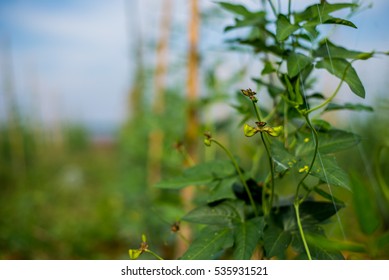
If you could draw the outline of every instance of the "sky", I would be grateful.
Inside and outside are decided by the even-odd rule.
[[[61,1],[39,0],[0,0],[0,118],[5,116],[4,96],[5,78],[11,74],[13,90],[17,97],[20,109],[47,123],[59,121],[80,122],[89,125],[118,125],[127,117],[127,95],[132,82],[134,66],[133,48],[138,38],[138,31],[146,43],[151,44],[157,39],[162,0],[65,0]],[[352,49],[389,51],[389,18],[386,14],[389,10],[389,0],[363,1],[374,6],[352,19],[359,29],[350,31],[341,28],[334,33],[334,40]],[[381,57],[355,66],[368,92],[376,92],[388,86],[389,58]],[[215,26],[202,33],[204,55],[214,55],[214,51],[223,44],[223,26]],[[184,35],[188,11],[187,0],[174,0],[174,28]],[[186,37],[178,36],[172,44],[178,54],[185,54]],[[201,7],[209,8],[215,5],[214,1],[201,0]],[[316,1],[294,1],[295,8]],[[245,1],[254,7],[259,1]],[[230,1],[239,3],[243,1]]]

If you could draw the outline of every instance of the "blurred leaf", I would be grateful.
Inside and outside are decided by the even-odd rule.
[[[320,132],[325,132],[330,131],[330,130],[332,127],[330,123],[324,120],[320,119],[315,119],[311,121],[313,125],[314,125],[316,130]]]
[[[269,74],[277,71],[275,70],[277,69],[275,69],[270,61],[265,61],[264,69],[262,70],[261,75],[264,75]]]
[[[358,58],[370,55],[371,57],[374,53],[369,53],[351,50],[345,48],[334,44],[330,41],[330,40],[326,39],[320,43],[319,48],[314,51],[313,54],[316,57],[327,57],[349,59],[358,59]]]
[[[314,192],[315,192],[321,196],[322,197],[330,201],[335,202],[335,203],[343,206],[345,205],[344,202],[323,190],[318,188],[314,188]]]
[[[206,260],[215,259],[222,250],[233,246],[233,231],[229,228],[221,228],[205,227],[197,237],[192,243],[189,248],[180,259],[187,260]]]
[[[350,21],[344,19],[331,17],[329,17],[323,21],[323,24],[334,24],[347,26],[358,29],[357,28],[354,23],[353,23]]]
[[[358,104],[346,103],[342,105],[333,103],[330,103],[324,111],[344,110],[363,111],[374,112],[373,107],[367,106],[362,104]]]
[[[323,18],[327,17],[330,13],[347,8],[354,8],[359,6],[357,4],[349,3],[341,3],[331,4],[327,2],[323,2],[325,3],[315,4],[310,6],[306,8],[303,12],[297,13],[294,16],[295,21],[298,23],[302,21],[309,21],[316,18]]]
[[[311,64],[312,60],[311,58],[306,56],[302,54],[293,52],[293,53],[288,56],[287,61],[287,67],[288,75],[292,78],[299,74],[304,68],[310,64]]]
[[[238,223],[244,220],[244,212],[243,214],[244,206],[244,201],[239,201],[233,200],[231,201],[225,201],[215,206],[211,206],[207,205],[196,208],[191,211],[181,219],[188,222],[203,224],[216,225],[230,225],[234,223]]]
[[[262,80],[263,79],[255,78],[251,79],[258,84],[261,85],[265,86],[271,95],[272,96],[274,97],[283,93],[284,91],[285,90],[279,87]]]
[[[225,2],[219,2],[218,4],[224,8],[226,10],[241,16],[247,17],[251,15],[253,14],[242,5],[233,4]]]
[[[282,14],[279,14],[277,19],[276,26],[276,37],[279,42],[280,40],[280,42],[285,40],[292,34],[301,27],[297,26],[299,25],[295,25],[291,24],[286,16]]]
[[[209,203],[217,201],[224,199],[234,199],[235,197],[234,193],[232,189],[232,186],[236,180],[235,176],[230,178],[226,178],[222,180],[218,180],[211,183],[210,186],[211,188],[208,196],[206,202]]]
[[[231,162],[227,161],[214,161],[200,164],[185,170],[182,175],[177,177],[161,181],[154,186],[158,188],[171,189],[180,189],[191,185],[198,186],[205,185],[210,183],[215,180],[235,176],[235,169]]]
[[[258,12],[260,13],[254,13],[250,15],[250,16],[243,19],[235,19],[235,24],[231,26],[228,26],[223,30],[226,31],[226,32],[237,28],[248,27],[256,27],[262,25],[264,25],[266,21],[265,19],[265,15],[267,15],[263,12]]]
[[[322,69],[326,69],[330,73],[336,76],[340,79],[344,79],[344,81],[348,84],[350,88],[354,93],[360,97],[365,98],[365,91],[364,87],[357,74],[355,70],[352,66],[348,61],[344,59],[335,58],[333,59],[325,58],[316,63],[316,68]]]
[[[235,244],[233,256],[237,260],[249,260],[251,257],[259,241],[263,234],[264,224],[264,217],[257,217],[250,220],[244,222],[237,225],[235,232]]]
[[[330,239],[326,238],[325,236],[313,234],[307,234],[306,237],[308,244],[313,245],[323,250],[331,252],[332,251],[342,251],[361,252],[365,252],[366,250],[365,246],[361,244],[346,241],[342,241]]]
[[[359,223],[361,229],[364,233],[369,235],[373,233],[377,230],[381,223],[381,219],[377,212],[377,210],[373,202],[374,201],[371,196],[369,192],[363,183],[363,179],[355,174],[351,175],[351,183],[353,199],[353,203],[354,207]]]

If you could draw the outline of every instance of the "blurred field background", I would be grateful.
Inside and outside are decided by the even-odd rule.
[[[234,19],[214,2],[204,0],[180,1],[176,0],[78,1],[11,1],[0,1],[0,259],[128,259],[128,249],[139,247],[142,232],[147,234],[150,246],[165,258],[176,258],[184,245],[170,229],[190,205],[191,193],[175,193],[157,190],[152,187],[158,180],[177,174],[192,162],[209,160],[217,156],[213,150],[205,150],[202,144],[202,133],[209,129],[231,147],[244,143],[239,119],[231,105],[236,103],[235,93],[241,88],[256,87],[250,79],[263,69],[248,50],[233,51],[224,42],[231,34],[223,34],[224,27]],[[358,173],[368,186],[366,197],[382,218],[380,229],[384,233],[389,227],[388,206],[382,198],[378,185],[389,181],[387,148],[380,148],[388,145],[388,114],[389,60],[381,57],[354,64],[366,88],[367,99],[357,101],[373,107],[374,113],[349,112],[328,115],[332,122],[362,135],[363,141],[360,147],[342,155],[339,159],[349,172]],[[350,48],[364,51],[389,49],[388,17],[389,2],[381,0],[372,2],[373,6],[353,18],[358,30],[330,29],[336,41]],[[369,242],[375,236],[368,236],[358,227],[351,194],[339,193],[350,206],[340,213],[341,235],[338,228],[333,229],[334,235],[358,242]],[[324,89],[331,88],[331,77],[322,77],[320,84]],[[251,154],[248,148],[233,151],[243,157]],[[345,87],[340,99],[353,101]],[[356,256],[362,258],[387,258],[378,252],[376,256]],[[256,8],[260,5],[254,1],[247,1],[249,7]],[[377,178],[376,170],[382,170],[383,178]]]

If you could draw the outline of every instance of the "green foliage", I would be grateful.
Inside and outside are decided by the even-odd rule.
[[[335,45],[317,27],[323,24],[339,25],[353,28],[357,27],[348,19],[334,17],[331,13],[359,8],[357,4],[346,3],[330,4],[326,0],[300,11],[289,11],[284,15],[271,4],[271,10],[275,15],[275,20],[270,20],[266,7],[258,11],[250,11],[243,5],[220,2],[220,6],[235,15],[235,24],[227,27],[224,32],[244,27],[250,31],[243,37],[230,40],[231,44],[250,46],[263,62],[262,77],[252,78],[263,90],[259,95],[249,88],[240,90],[243,96],[238,97],[238,105],[234,105],[244,124],[243,132],[257,154],[251,154],[243,161],[248,168],[240,167],[231,151],[209,133],[205,134],[204,144],[211,149],[220,148],[231,161],[208,161],[187,169],[180,176],[158,182],[157,187],[175,190],[194,184],[208,198],[198,199],[196,207],[182,217],[182,221],[200,225],[201,231],[197,234],[182,259],[206,259],[223,258],[248,259],[253,258],[255,252],[260,252],[263,258],[330,259],[344,259],[342,251],[364,253],[368,251],[364,245],[327,239],[325,232],[326,224],[334,224],[331,219],[347,205],[331,193],[320,188],[324,185],[331,189],[354,190],[354,200],[360,209],[357,214],[364,233],[369,234],[377,230],[380,221],[371,210],[365,211],[371,204],[363,204],[362,196],[365,191],[355,178],[350,181],[347,172],[337,163],[336,156],[339,152],[352,148],[360,143],[361,137],[353,133],[335,128],[328,122],[321,118],[323,113],[337,110],[372,111],[370,107],[360,104],[339,104],[331,102],[337,95],[342,84],[346,83],[352,92],[363,99],[366,93],[363,85],[352,65],[355,60],[365,60],[374,56],[376,52],[362,52]],[[338,87],[329,96],[314,91],[316,81],[313,77],[317,69],[322,69],[340,79]],[[267,108],[261,98],[266,90],[272,100],[272,108]],[[239,153],[243,145],[233,145],[233,153]],[[246,122],[256,123],[251,125]]]

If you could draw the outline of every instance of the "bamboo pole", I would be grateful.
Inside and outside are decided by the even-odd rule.
[[[164,0],[162,9],[160,29],[160,37],[157,45],[156,54],[157,62],[156,60],[155,79],[155,93],[152,108],[156,119],[163,117],[165,109],[165,102],[166,82],[168,63],[168,49],[171,26],[172,10],[172,0]],[[148,165],[148,185],[152,186],[161,179],[161,164],[163,156],[163,149],[164,133],[162,129],[157,126],[149,133]]]
[[[198,73],[199,63],[198,53],[199,31],[200,20],[198,0],[190,0],[189,4],[190,14],[188,29],[188,39],[189,47],[188,51],[187,80],[186,89],[188,106],[187,115],[186,137],[187,149],[190,157],[195,161],[197,160],[197,146],[199,130],[199,123],[198,114],[196,106],[196,102],[198,98],[198,93],[199,77]],[[194,195],[194,186],[189,186],[181,191],[181,196],[184,207],[186,211],[190,210],[192,207],[192,202]],[[181,234],[186,237],[187,241],[191,239],[191,230],[189,226],[185,224],[181,226]],[[177,246],[176,255],[181,256],[187,248],[187,244],[182,240]]]

